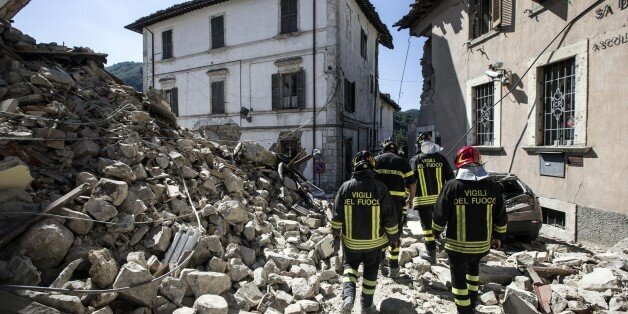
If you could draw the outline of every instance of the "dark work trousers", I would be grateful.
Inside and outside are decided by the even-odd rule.
[[[463,314],[470,313],[474,314],[478,296],[479,280],[479,264],[482,257],[487,254],[467,254],[455,252],[448,250],[447,251],[449,258],[451,274],[452,291],[457,308],[459,313]]]
[[[361,263],[364,267],[363,271],[361,303],[363,307],[369,307],[373,302],[373,298],[377,283],[378,269],[382,256],[382,252],[380,248],[374,249],[369,251],[353,252],[344,247],[344,260],[343,293],[343,299],[352,298],[355,300],[356,287],[358,279],[358,269]]]
[[[434,252],[436,249],[436,244],[432,229],[432,219],[434,208],[434,204],[429,205],[422,205],[414,206],[414,209],[417,210],[419,215],[421,226],[423,230],[423,237],[424,243],[428,252]]]
[[[399,231],[398,235],[400,240],[403,233],[403,225],[408,215],[403,213],[405,212],[404,208],[406,205],[406,198],[397,196],[393,196],[393,201],[395,205],[395,209],[397,210],[398,224]],[[399,264],[398,260],[399,258],[401,247],[400,243],[396,248],[388,247],[388,253],[389,267],[394,268],[398,268]]]

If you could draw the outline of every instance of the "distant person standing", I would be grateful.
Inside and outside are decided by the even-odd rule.
[[[418,153],[410,161],[410,165],[417,179],[416,187],[414,191],[410,191],[410,195],[413,199],[413,207],[418,212],[423,232],[423,240],[426,247],[426,252],[421,252],[420,256],[433,264],[436,262],[436,241],[432,229],[432,217],[435,203],[445,183],[454,178],[454,174],[445,156],[439,153],[443,149],[431,141],[431,133],[427,132],[419,135],[417,141]]]
[[[394,205],[388,190],[384,184],[376,179],[374,170],[376,166],[374,155],[366,150],[358,153],[352,161],[353,169],[352,178],[341,186],[336,196],[333,209],[332,229],[335,240],[334,245],[338,250],[341,239],[344,250],[344,257],[343,300],[342,313],[351,313],[354,304],[359,266],[363,264],[362,294],[361,298],[362,308],[367,313],[375,311],[373,299],[377,283],[378,271],[382,255],[382,249],[388,245],[398,246],[398,222]]]
[[[474,313],[478,295],[479,281],[479,265],[481,258],[488,254],[491,246],[498,249],[501,247],[501,242],[507,230],[507,216],[505,210],[501,187],[489,178],[488,174],[481,164],[481,155],[473,146],[467,146],[462,148],[456,153],[455,166],[459,169],[455,180],[447,181],[437,201],[433,217],[433,224],[434,236],[438,237],[446,228],[445,249],[448,253],[451,272],[452,291],[459,314]]]
[[[377,179],[386,185],[392,198],[395,208],[396,214],[398,218],[399,232],[399,239],[403,232],[403,227],[407,221],[407,214],[408,194],[406,190],[414,190],[416,180],[414,174],[407,161],[407,160],[397,155],[399,148],[397,144],[392,137],[384,140],[381,144],[381,154],[376,157],[376,167]],[[394,278],[398,276],[399,270],[399,263],[398,261],[401,250],[399,246],[393,247],[388,247],[388,273],[389,277]]]

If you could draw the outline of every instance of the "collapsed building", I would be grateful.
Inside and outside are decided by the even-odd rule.
[[[227,146],[176,126],[176,120],[160,93],[139,94],[102,69],[106,56],[84,48],[70,48],[53,44],[40,44],[4,21],[0,30],[0,267],[0,311],[14,313],[221,313],[245,311],[271,313],[333,312],[340,309],[341,255],[334,251],[328,221],[328,203],[312,197],[318,192],[290,164],[253,141]],[[607,250],[590,250],[581,246],[549,241],[509,245],[504,252],[493,250],[483,261],[479,278],[482,284],[480,313],[537,313],[537,308],[548,308],[555,313],[628,311],[628,244],[626,240]],[[402,278],[395,280],[380,278],[375,298],[381,313],[451,313],[455,307],[447,290],[451,287],[449,269],[443,258],[434,266],[417,256],[424,248],[419,230],[411,224],[401,242]],[[551,293],[535,293],[535,286],[551,287]]]
[[[258,144],[247,142],[235,146],[224,146],[176,126],[176,119],[159,93],[139,94],[102,69],[106,56],[84,48],[70,48],[54,44],[40,44],[5,21],[0,29],[2,44],[0,92],[0,202],[1,228],[0,275],[3,287],[1,308],[10,312],[31,311],[75,313],[143,310],[170,313],[181,307],[193,308],[201,313],[234,309],[283,312],[288,305],[316,312],[320,304],[313,299],[340,266],[338,257],[332,258],[332,241],[324,215],[325,203],[316,199],[304,188],[302,176]],[[290,277],[279,274],[289,270],[297,275]],[[272,284],[283,289],[266,290]]]
[[[350,161],[358,151],[379,149],[378,140],[392,135],[392,119],[394,112],[387,103],[380,101],[378,60],[380,47],[393,48],[392,37],[370,0],[321,0],[315,1],[283,0],[231,1],[193,0],[183,2],[140,18],[125,28],[143,35],[144,67],[144,91],[154,88],[164,92],[182,127],[204,129],[218,139],[252,140],[280,154],[293,158],[300,158],[318,149],[322,153],[304,165],[303,174],[326,191],[333,191],[351,175]]]

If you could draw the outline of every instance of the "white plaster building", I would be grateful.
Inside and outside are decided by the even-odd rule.
[[[378,93],[378,45],[393,49],[391,36],[369,0],[195,0],[182,3],[142,18],[125,27],[144,35],[144,89],[152,87],[165,91],[182,127],[210,129],[226,140],[224,125],[238,126],[242,133],[240,140],[253,140],[284,155],[294,156],[300,152],[309,154],[316,147],[323,153],[319,161],[325,163],[326,169],[322,175],[313,175],[313,160],[305,166],[304,175],[327,190],[335,188],[346,178],[348,162],[358,150],[375,148],[376,144]]]
[[[377,119],[379,122],[377,133],[377,142],[380,143],[386,138],[394,136],[394,114],[402,109],[400,107],[393,99],[392,101],[390,94],[382,93],[380,91],[379,104],[378,108],[379,110]]]

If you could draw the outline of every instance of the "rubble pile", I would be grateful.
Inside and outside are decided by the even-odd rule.
[[[504,250],[492,250],[482,261],[480,268],[480,287],[477,312],[490,314],[513,313],[543,313],[541,310],[543,303],[551,313],[628,313],[628,238],[608,249],[590,248],[579,245],[572,245],[547,239],[541,239],[528,244],[509,240]],[[409,222],[412,234],[408,233],[401,240],[402,249],[399,261],[403,265],[401,278],[394,280],[384,278],[380,279],[375,299],[381,313],[399,313],[401,308],[410,313],[456,313],[455,306],[451,297],[451,276],[445,253],[441,253],[437,265],[431,265],[418,256],[419,251],[425,249],[420,240],[421,230],[416,226],[417,222]],[[537,289],[549,291],[541,294],[539,299],[535,290]]]
[[[41,312],[92,313],[132,312],[137,313],[224,313],[241,310],[271,313],[321,312],[324,294],[331,294],[340,262],[334,254],[332,237],[323,210],[328,205],[313,198],[300,185],[299,175],[277,172],[278,160],[272,153],[255,143],[241,143],[235,148],[210,141],[187,130],[179,129],[163,98],[154,90],[145,96],[122,84],[103,69],[103,56],[84,48],[71,49],[54,44],[37,44],[34,39],[5,23],[0,29],[0,104],[0,229],[2,233],[0,259],[0,285],[51,287],[0,293],[3,298]],[[80,290],[104,290],[98,293],[81,293]]]

